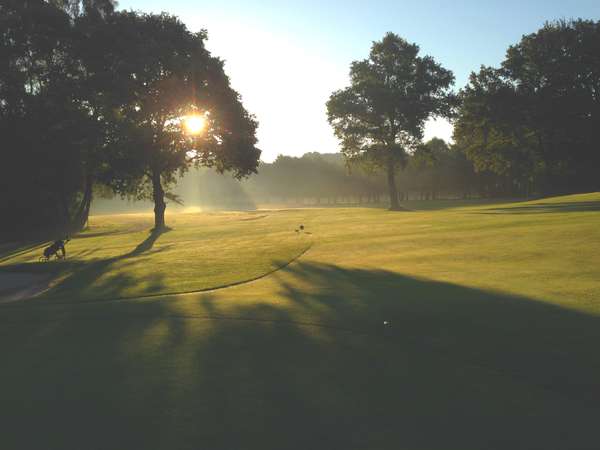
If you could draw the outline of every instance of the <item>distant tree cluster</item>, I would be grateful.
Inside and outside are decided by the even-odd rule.
[[[360,163],[348,163],[343,153],[322,154],[318,153],[306,153],[301,158],[281,155],[272,163],[261,163],[257,174],[242,182],[246,197],[250,196],[255,203],[270,203],[328,205],[349,203],[357,204],[389,202],[389,188],[386,174]],[[488,171],[476,172],[474,166],[457,147],[449,145],[440,139],[435,138],[421,146],[414,152],[406,155],[405,167],[396,184],[398,200],[416,199],[429,200],[434,199],[491,197],[508,195],[502,188],[504,178]],[[232,198],[238,198],[232,189],[227,189]]]
[[[386,174],[359,163],[349,164],[342,153],[324,153],[311,152],[299,157],[281,155],[272,163],[261,162],[257,174],[242,180],[222,176],[212,169],[204,168],[187,172],[178,181],[173,191],[183,202],[182,208],[198,207],[209,209],[251,210],[258,207],[303,206],[381,205],[389,204],[389,192]],[[418,200],[470,199],[508,197],[521,194],[511,191],[510,179],[487,170],[476,170],[473,164],[459,148],[440,139],[434,138],[406,157],[406,165],[397,181],[398,200]],[[144,211],[151,207],[151,203],[145,201],[127,202],[114,198],[112,190],[101,189],[97,186],[95,194],[95,212],[110,212]]]
[[[102,184],[119,195],[152,200],[155,208],[155,229],[164,227],[165,199],[177,200],[170,191],[178,176],[192,165],[214,167],[218,172],[229,171],[241,178],[257,170],[260,152],[255,146],[256,120],[246,112],[223,70],[223,62],[209,53],[204,46],[206,32],[192,33],[174,16],[115,11],[111,0],[3,0],[0,4],[0,134],[2,138],[2,163],[0,167],[0,231],[7,232],[33,229],[78,230],[87,221],[95,184]],[[205,131],[197,137],[183,131],[182,119],[189,114],[200,115],[205,123]]]
[[[375,202],[382,193],[381,179],[373,174],[367,173],[359,167],[354,170],[348,170],[341,154],[322,154],[314,152],[305,154],[301,157],[295,157],[279,155],[273,163],[261,163],[258,175],[252,177],[242,184],[251,196],[260,202],[289,203],[296,203],[307,201],[317,204],[326,203],[334,204],[345,199],[352,197],[365,202]]]

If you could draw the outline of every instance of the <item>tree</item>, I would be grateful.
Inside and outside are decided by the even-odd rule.
[[[24,231],[30,228],[60,229],[72,231],[80,227],[82,220],[89,210],[85,208],[84,167],[90,165],[87,150],[99,137],[97,125],[89,115],[80,95],[80,81],[83,71],[81,62],[74,53],[75,34],[72,20],[64,11],[42,0],[6,1],[0,7],[1,32],[0,37],[0,50],[2,69],[0,73],[0,129],[3,137],[4,161],[0,170],[2,205],[5,210],[3,225],[11,226],[12,221],[20,224],[19,230]]]
[[[213,167],[219,172],[232,171],[235,177],[241,178],[257,170],[260,152],[255,146],[256,121],[242,106],[239,95],[231,88],[221,60],[210,55],[204,45],[206,32],[192,33],[175,17],[165,14],[158,15],[121,12],[110,16],[105,26],[100,27],[91,34],[87,42],[94,57],[86,64],[92,74],[91,81],[104,94],[101,118],[107,125],[107,150],[109,165],[105,180],[119,194],[154,200],[155,230],[165,228],[166,199],[178,200],[168,189],[175,183],[178,174],[184,173],[191,164]],[[205,122],[204,132],[199,136],[192,136],[183,132],[182,119],[191,114],[195,115]]]
[[[511,184],[523,193],[528,193],[531,186],[541,193],[553,193],[595,190],[600,187],[596,171],[600,161],[597,145],[600,139],[600,60],[597,55],[600,50],[600,22],[576,20],[548,23],[535,33],[524,36],[519,43],[510,47],[500,68],[483,67],[478,73],[471,74],[469,84],[460,92],[462,102],[455,125],[454,139],[480,170],[489,170],[510,180]]]
[[[523,37],[520,43],[509,48],[502,69],[504,76],[514,84],[524,104],[524,120],[535,133],[539,152],[542,156],[549,176],[561,191],[590,190],[599,188],[597,168],[600,163],[600,154],[597,149],[600,139],[600,21],[579,20],[561,21],[546,24],[535,33]]]
[[[449,89],[454,80],[453,74],[434,61],[431,56],[419,57],[419,46],[409,43],[393,33],[387,33],[381,41],[373,43],[369,58],[352,63],[350,73],[351,85],[347,88],[334,92],[327,103],[328,119],[341,143],[342,152],[349,161],[360,161],[386,170],[390,199],[390,210],[400,210],[395,177],[396,171],[406,165],[407,155],[416,149],[422,138],[424,123],[429,117],[450,115],[455,100]]]
[[[490,67],[482,67],[478,73],[472,73],[468,84],[460,93],[461,104],[455,121],[454,138],[456,144],[474,164],[478,171],[488,171],[506,178],[514,188],[509,190],[526,191],[539,166],[540,156],[534,134],[526,119],[526,105],[523,99],[510,81],[505,79],[501,71]]]

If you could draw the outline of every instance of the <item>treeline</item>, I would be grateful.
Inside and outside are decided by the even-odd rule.
[[[257,174],[240,181],[227,177],[223,177],[214,171],[204,170],[189,173],[179,182],[176,192],[181,195],[185,206],[199,206],[204,208],[251,209],[261,205],[303,205],[326,206],[350,204],[383,204],[389,202],[388,184],[385,175],[362,164],[349,164],[342,153],[325,153],[309,152],[300,157],[279,155],[273,163],[261,162]],[[440,139],[434,138],[408,157],[405,169],[398,173],[397,186],[400,200],[420,200],[510,197],[518,195],[509,179],[486,170],[478,172],[462,151]]]
[[[187,172],[178,182],[173,192],[182,202],[181,207],[175,206],[179,211],[191,208],[246,210],[268,205],[283,206],[298,206],[302,205],[327,206],[353,204],[384,204],[390,201],[385,175],[359,164],[348,165],[342,153],[325,153],[309,152],[300,157],[279,155],[273,163],[260,162],[257,174],[243,180],[221,175],[215,170],[204,168]],[[509,178],[486,171],[476,171],[473,165],[457,147],[446,144],[443,140],[434,138],[409,157],[405,169],[398,174],[397,183],[400,200],[422,200],[512,197],[520,195],[514,188]],[[142,201],[121,200],[110,191],[99,186],[95,195],[94,212],[99,213],[149,210],[152,202]]]
[[[241,177],[255,172],[261,152],[255,147],[257,122],[244,108],[237,93],[231,88],[221,60],[211,55],[205,48],[206,32],[193,33],[175,16],[116,11],[113,0],[3,0],[0,4],[0,132],[2,149],[0,169],[0,230],[2,238],[18,237],[28,231],[38,230],[68,232],[80,229],[87,220],[95,186],[100,185],[113,194],[140,200],[151,200],[154,206],[156,229],[164,228],[166,201],[179,201],[171,189],[179,177],[191,167],[206,166]],[[193,118],[194,127],[184,127],[188,119]]]
[[[308,153],[299,158],[281,155],[272,163],[261,163],[257,174],[242,182],[244,190],[256,203],[299,203],[322,204],[355,203],[383,203],[389,201],[388,183],[385,175],[362,164],[349,164],[341,153],[326,154]],[[520,194],[506,177],[487,170],[476,171],[474,165],[458,147],[449,145],[440,139],[434,138],[408,157],[405,168],[399,173],[396,182],[400,200],[421,200],[471,198],[510,197]]]
[[[198,207],[206,209],[222,209],[245,210],[269,205],[282,206],[297,206],[306,205],[317,206],[385,204],[389,203],[388,183],[385,174],[362,164],[349,163],[342,153],[325,153],[311,152],[298,157],[280,155],[271,163],[261,162],[257,173],[246,179],[240,180],[222,175],[211,169],[191,170],[179,179],[173,192],[181,199],[183,208]],[[521,185],[507,174],[476,167],[463,150],[458,145],[450,145],[441,139],[434,138],[424,144],[413,153],[408,155],[404,169],[398,172],[396,180],[399,200],[429,200],[526,197],[541,194]],[[135,202],[118,200],[110,190],[99,188],[96,193],[97,203],[95,212],[141,211],[149,209],[153,204],[141,201]]]

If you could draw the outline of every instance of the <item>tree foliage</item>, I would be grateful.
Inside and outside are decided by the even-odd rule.
[[[73,24],[66,12],[40,0],[30,0],[25,2],[9,1],[2,3],[0,11],[0,65],[0,127],[3,140],[3,163],[1,167],[2,192],[3,226],[11,229],[14,220],[22,223],[19,230],[52,226],[66,228],[81,220],[86,213],[85,188],[86,166],[89,162],[87,149],[95,146],[99,137],[96,125],[87,113],[79,85],[83,72],[81,63],[75,55],[75,36]]]
[[[476,167],[511,176],[516,185],[544,193],[593,190],[600,186],[596,172],[600,159],[597,146],[600,139],[600,22],[577,20],[548,23],[537,32],[523,37],[519,43],[510,47],[500,68],[483,67],[478,73],[471,74],[469,85],[461,91],[462,104],[456,124],[454,137],[457,143],[475,163]]]
[[[230,86],[221,61],[204,49],[205,32],[191,34],[177,18],[165,14],[157,15],[115,11],[115,2],[108,0],[3,0],[0,4],[0,128],[3,138],[3,163],[1,167],[3,216],[12,218],[1,225],[14,230],[14,220],[32,228],[78,229],[86,222],[91,202],[94,183],[103,183],[121,194],[142,198],[151,197],[157,205],[157,228],[164,226],[165,197],[169,198],[168,186],[191,164],[215,167],[219,172],[230,171],[238,178],[256,171],[260,152],[255,146],[256,121],[244,108],[238,95]],[[181,118],[190,113],[203,114],[207,123],[205,133],[196,139],[181,132]]]
[[[220,189],[214,177],[209,180],[214,186],[213,203],[217,204],[220,193],[224,204],[240,204],[242,199],[248,197],[256,203],[296,204],[380,203],[388,200],[387,180],[385,174],[372,170],[361,163],[348,163],[341,153],[323,154],[312,152],[299,157],[279,155],[273,163],[261,163],[258,174],[243,182],[241,186],[246,194],[242,196],[233,189]],[[473,165],[457,147],[449,144],[440,139],[435,138],[419,146],[414,153],[407,155],[407,165],[397,183],[400,199],[422,200],[511,196],[515,193],[507,189],[506,177],[486,171],[475,172]]]
[[[231,88],[221,60],[210,55],[204,45],[206,32],[192,33],[175,17],[167,15],[145,15],[123,12],[112,16],[105,25],[91,34],[88,41],[97,56],[87,64],[93,74],[92,82],[105,94],[102,117],[109,130],[107,149],[110,167],[107,182],[121,195],[131,195],[137,198],[152,198],[155,204],[155,228],[164,228],[165,197],[176,200],[167,188],[176,181],[176,175],[186,170],[192,164],[214,167],[220,172],[231,171],[238,179],[256,171],[260,153],[256,146],[255,132],[257,124],[244,108],[237,93]],[[186,134],[181,125],[181,118],[191,114],[201,115],[206,122],[205,132],[196,137]]]

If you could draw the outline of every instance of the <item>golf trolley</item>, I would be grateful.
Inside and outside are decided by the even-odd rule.
[[[47,262],[53,259],[60,260],[66,259],[65,256],[59,255],[58,253],[54,253],[54,254],[46,256],[47,255],[43,255],[39,257],[39,262]]]
[[[66,259],[66,254],[64,246],[71,239],[67,238],[63,240],[58,240],[43,250],[43,255],[39,257],[39,262],[47,262],[54,258],[54,259],[58,260],[62,260]],[[61,252],[59,255],[59,251]]]

